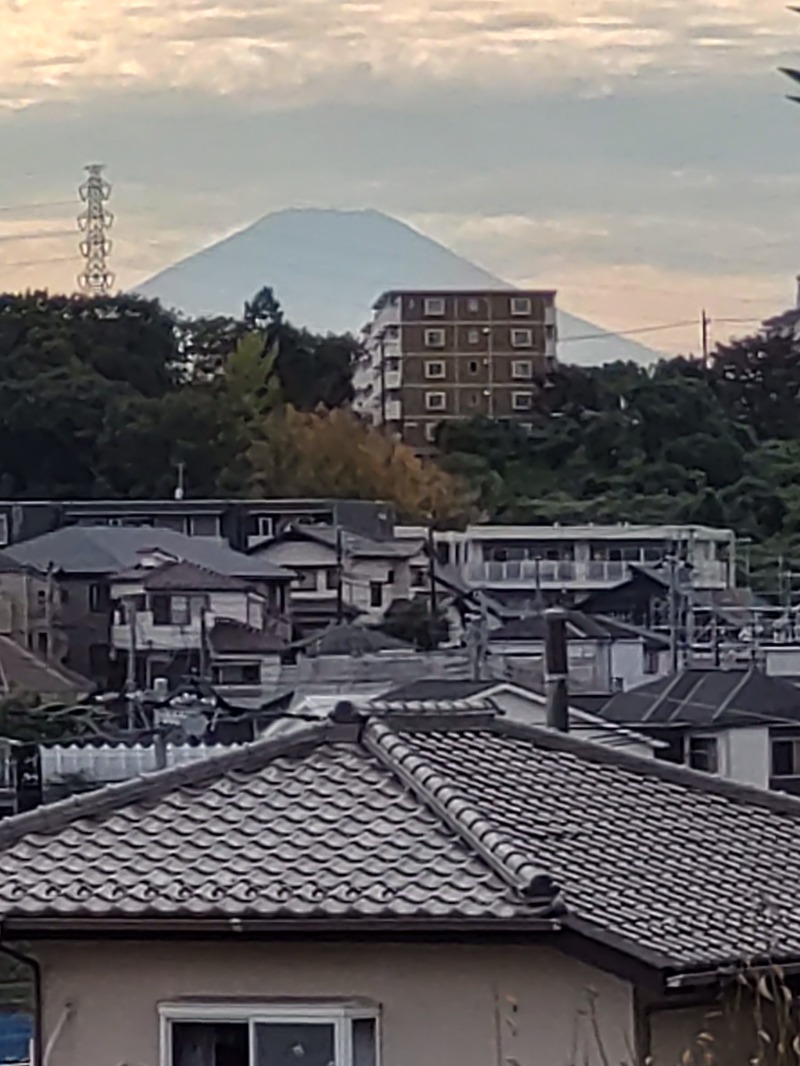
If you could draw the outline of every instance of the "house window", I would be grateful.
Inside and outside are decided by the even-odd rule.
[[[426,361],[425,366],[425,374],[426,378],[431,378],[440,379],[445,377],[445,364],[440,361]]]
[[[528,392],[514,392],[512,395],[512,406],[514,410],[530,410],[532,406],[532,393]]]
[[[443,392],[427,392],[425,395],[425,402],[427,410],[446,410],[446,394]]]
[[[272,516],[258,515],[256,518],[256,529],[258,537],[272,538],[274,534],[274,522]]]
[[[326,589],[329,591],[334,591],[338,589],[339,585],[339,574],[338,569],[328,569],[326,572]]]
[[[220,532],[219,525],[219,518],[215,515],[193,515],[189,517],[189,533],[194,536],[211,537],[218,537]]]
[[[532,347],[533,341],[532,331],[529,329],[511,329],[511,345],[515,348],[528,348]]]
[[[426,316],[443,316],[445,313],[445,301],[441,298],[426,298],[424,301],[424,312]]]
[[[370,582],[370,606],[373,608],[381,608],[383,605],[383,583],[382,582]]]
[[[800,739],[781,739],[772,741],[771,748],[771,777],[788,777],[800,775]]]
[[[312,1004],[305,1007],[293,1001],[285,1006],[273,1003],[260,1008],[256,1005],[161,1007],[162,1044],[165,1054],[161,1066],[292,1066],[299,1062],[306,1066],[378,1066],[379,1058],[377,1012],[363,1006],[354,1007]]]
[[[529,380],[532,376],[532,362],[529,360],[516,360],[512,362],[512,378],[519,380]]]
[[[411,568],[411,587],[414,589],[419,589],[426,588],[428,583],[428,573],[427,568],[420,566],[416,566]]]
[[[89,608],[92,613],[100,613],[108,611],[111,605],[110,594],[108,586],[104,584],[94,583],[89,586]]]
[[[530,316],[532,311],[532,307],[530,298],[524,297],[511,297],[511,316]]]
[[[480,303],[478,299],[473,297],[468,299],[467,304],[468,312],[473,314],[478,312],[480,309]]]
[[[425,346],[429,348],[443,348],[445,345],[445,329],[427,329],[424,334]]]
[[[717,774],[719,769],[718,750],[718,742],[716,737],[690,736],[687,742],[687,762],[690,767],[697,770],[712,774]]]
[[[294,583],[294,587],[299,590],[306,591],[315,591],[317,588],[317,574],[316,570],[310,569],[298,569],[296,571],[296,578]]]
[[[651,649],[646,649],[644,655],[644,673],[647,675],[655,675],[658,673],[659,661],[659,655],[658,651]]]
[[[480,334],[479,330],[475,329],[469,329],[467,336],[468,343],[473,346],[479,345],[480,340]]]

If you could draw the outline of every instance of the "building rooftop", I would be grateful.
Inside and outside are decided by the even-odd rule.
[[[365,718],[342,706],[331,719],[282,740],[256,742],[227,754],[73,798],[0,822],[0,920],[9,935],[170,928],[230,932],[232,922],[312,935],[321,929],[380,934],[390,929],[503,931],[580,939],[654,969],[664,982],[713,980],[719,967],[800,961],[800,802],[541,729],[512,725],[483,713]]]
[[[730,669],[689,667],[678,672],[615,695],[597,711],[606,721],[638,727],[681,726],[700,728],[707,726],[724,726],[729,727],[800,722],[800,689],[783,678],[768,676],[754,666]]]
[[[291,581],[292,575],[290,571],[234,550],[224,541],[208,537],[192,537],[171,530],[147,527],[67,526],[9,547],[5,553],[17,562],[44,570],[51,566],[61,573],[111,575],[135,567],[147,551],[158,550],[181,561],[188,562],[221,574],[250,579]]]

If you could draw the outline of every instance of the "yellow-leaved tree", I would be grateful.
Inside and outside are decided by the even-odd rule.
[[[302,413],[289,405],[275,410],[258,425],[249,453],[252,475],[252,490],[259,495],[303,496],[385,500],[394,503],[399,519],[409,522],[434,523],[439,526],[457,525],[468,520],[474,511],[472,498],[464,483],[429,460],[421,458],[410,448],[365,423],[346,408]]]

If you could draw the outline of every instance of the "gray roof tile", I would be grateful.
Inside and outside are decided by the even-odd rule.
[[[520,727],[478,712],[431,719],[410,714],[325,724],[283,741],[263,741],[227,755],[65,801],[0,823],[0,919],[19,932],[31,918],[215,918],[399,920],[514,923],[537,928],[555,916],[565,926],[605,941],[664,970],[689,971],[754,959],[800,960],[800,802],[542,730]]]

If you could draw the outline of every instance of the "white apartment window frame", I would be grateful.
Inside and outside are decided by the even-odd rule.
[[[424,370],[426,379],[435,379],[442,380],[446,378],[446,368],[445,363],[441,360],[426,360]]]
[[[443,317],[446,312],[446,305],[444,297],[424,297],[423,308],[425,317]]]
[[[533,404],[533,393],[529,391],[516,391],[512,393],[512,409],[515,411],[531,411]]]
[[[441,327],[429,328],[424,331],[424,342],[426,348],[441,349],[445,347],[446,341],[446,334],[445,329]]]
[[[445,411],[447,408],[447,392],[437,391],[435,392],[426,392],[425,397],[425,406],[427,411]],[[436,397],[436,403],[432,402]],[[441,403],[437,402],[441,397]]]
[[[271,1001],[243,1003],[162,1003],[158,1005],[159,1025],[159,1066],[174,1066],[172,1032],[175,1023],[202,1024],[246,1024],[248,1028],[248,1066],[257,1066],[257,1025],[315,1025],[332,1026],[334,1030],[334,1066],[359,1066],[354,1058],[353,1023],[360,1021],[371,1021],[374,1027],[374,1066],[382,1066],[381,1046],[382,1042],[380,1009],[377,1005],[334,1001],[324,1003],[275,1000]]]
[[[532,379],[533,375],[533,365],[532,360],[513,360],[511,367],[511,375],[513,380],[523,380],[528,381]]]
[[[512,328],[510,332],[511,348],[522,349],[528,349],[533,347],[533,331],[528,328]]]
[[[532,302],[529,297],[519,296],[513,296],[510,301],[510,312],[512,316],[529,317],[532,313]]]

